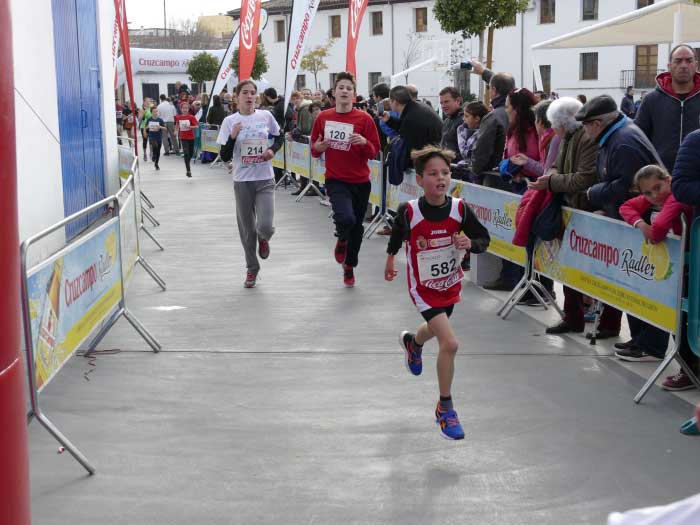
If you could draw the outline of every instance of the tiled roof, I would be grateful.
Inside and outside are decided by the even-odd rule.
[[[269,0],[262,2],[262,7],[268,11],[268,14],[289,14],[294,0]],[[338,9],[347,8],[348,4],[348,0],[320,0],[319,10]],[[416,1],[414,0],[369,0],[369,5],[402,3],[408,1]],[[227,14],[237,20],[240,15],[240,9],[236,9],[227,12]]]

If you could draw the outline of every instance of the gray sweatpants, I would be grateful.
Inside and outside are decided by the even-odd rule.
[[[247,271],[258,273],[260,266],[257,255],[257,239],[269,240],[273,236],[275,229],[273,224],[274,216],[274,199],[275,183],[274,179],[261,181],[234,182],[234,189],[236,205],[237,221],[241,242],[244,248]]]
[[[167,131],[163,135],[163,142],[165,147],[165,151],[168,155],[170,153],[171,149],[170,143],[172,143],[172,148],[176,153],[179,149],[179,145],[177,136],[175,132],[175,122],[166,122],[165,124]],[[168,140],[168,136],[170,139],[170,142]]]

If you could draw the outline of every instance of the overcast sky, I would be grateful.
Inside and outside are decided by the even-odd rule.
[[[226,12],[240,7],[241,1],[236,0],[126,0],[126,8],[128,20],[131,28],[150,27],[163,27],[163,8],[165,3],[168,25],[172,19],[177,20],[191,19],[196,21],[197,17],[201,15],[214,15]]]

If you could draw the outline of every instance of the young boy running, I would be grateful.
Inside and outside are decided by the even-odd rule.
[[[371,187],[368,160],[374,159],[379,152],[380,144],[377,129],[371,116],[366,112],[353,108],[353,103],[356,93],[356,84],[353,74],[346,72],[341,72],[336,75],[334,90],[336,103],[335,107],[320,113],[314,123],[311,138],[311,153],[315,158],[325,154],[326,168],[326,189],[333,210],[337,241],[334,251],[335,261],[343,266],[343,280],[346,287],[353,287],[355,283],[354,269],[358,264],[358,257],[364,233],[363,220],[367,209]]]
[[[164,120],[159,117],[159,111],[157,107],[153,107],[151,110],[151,117],[147,120],[146,127],[148,134],[148,138],[151,148],[151,156],[156,170],[160,170],[159,165],[160,152],[163,136],[163,130],[167,131]]]
[[[417,175],[417,181],[424,191],[424,196],[399,206],[387,250],[388,255],[385,267],[385,280],[392,281],[397,274],[394,259],[403,242],[407,241],[406,247],[409,294],[425,321],[418,328],[415,334],[405,331],[400,334],[399,342],[405,353],[405,365],[414,376],[422,373],[422,347],[432,337],[437,337],[439,348],[437,360],[437,370],[440,398],[435,412],[436,420],[444,437],[455,440],[465,438],[451,399],[451,389],[454,373],[454,360],[459,345],[449,321],[455,304],[460,300],[461,284],[463,272],[460,266],[464,249],[478,254],[487,249],[490,239],[488,232],[480,223],[470,208],[462,200],[450,197],[448,193],[451,179],[450,164],[454,157],[453,152],[434,146],[428,146],[420,150],[414,150],[411,155]]]

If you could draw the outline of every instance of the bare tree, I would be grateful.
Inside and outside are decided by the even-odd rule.
[[[422,54],[423,35],[416,33],[410,33],[407,35],[408,41],[408,46],[403,53],[401,64],[404,70],[409,68],[416,63]],[[408,73],[404,74],[406,85],[408,82]]]

